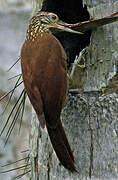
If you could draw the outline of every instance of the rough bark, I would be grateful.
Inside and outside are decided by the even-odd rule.
[[[84,90],[83,94],[79,95],[74,95],[68,94],[67,101],[62,113],[62,119],[65,130],[71,146],[73,150],[76,161],[76,165],[79,171],[79,174],[71,174],[60,165],[54,152],[51,145],[46,129],[42,130],[34,112],[33,113],[33,117],[31,121],[31,129],[30,144],[31,154],[32,172],[33,180],[78,180],[91,179],[95,180],[99,179],[103,180],[110,179],[118,179],[118,97],[117,93],[114,93],[114,88],[111,93],[108,88],[107,94],[101,94],[96,91],[100,90],[100,89],[109,85],[109,80],[113,77],[116,72],[117,67],[118,51],[118,46],[117,33],[118,35],[117,23],[113,23],[99,28],[92,32],[91,43],[88,49],[88,52],[85,57],[86,62],[86,66],[85,70],[87,75],[85,79]],[[118,1],[107,0],[105,1],[93,1],[87,1],[86,4],[89,5],[89,11],[93,17],[98,17],[108,15],[118,10]],[[37,4],[40,1],[36,1]]]

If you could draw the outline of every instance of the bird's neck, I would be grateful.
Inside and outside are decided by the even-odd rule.
[[[26,40],[34,41],[37,37],[38,35],[39,37],[39,34],[47,33],[51,33],[51,31],[42,24],[40,23],[42,22],[38,22],[34,24],[29,24],[29,26],[27,30],[26,36]]]

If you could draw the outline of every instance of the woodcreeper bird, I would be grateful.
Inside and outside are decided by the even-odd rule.
[[[27,31],[26,38],[21,50],[21,63],[23,79],[25,88],[30,101],[33,106],[35,110],[41,125],[44,129],[45,125],[46,125],[49,136],[53,147],[59,160],[64,167],[72,172],[76,171],[74,163],[74,158],[64,130],[61,122],[60,117],[61,111],[64,105],[67,91],[67,80],[66,61],[67,59],[65,51],[60,43],[53,34],[52,32],[57,31],[65,31],[80,34],[80,33],[73,30],[67,27],[67,24],[59,20],[58,16],[56,14],[47,12],[39,12],[34,16],[32,17],[29,23],[29,27]]]

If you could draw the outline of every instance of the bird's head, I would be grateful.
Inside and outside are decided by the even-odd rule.
[[[31,18],[29,22],[29,26],[28,33],[30,33],[30,35],[38,33],[48,32],[63,31],[69,32],[71,33],[82,34],[81,32],[75,31],[69,28],[69,24],[66,23],[61,21],[56,14],[53,13],[40,11],[36,15]]]

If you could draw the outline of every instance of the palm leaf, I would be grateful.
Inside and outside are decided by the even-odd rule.
[[[20,56],[16,61],[8,70],[9,71],[17,64],[20,59]]]
[[[4,113],[6,110],[11,100],[15,90],[21,78],[21,75],[16,82],[15,86],[14,86],[13,90],[10,95],[9,99],[4,109],[2,114],[4,114]]]
[[[12,132],[18,118],[23,107],[24,110],[24,107],[22,106],[24,102],[25,105],[25,99],[23,98],[25,93],[26,93],[24,88],[20,95],[17,101],[12,109],[10,114],[9,115],[5,125],[3,129],[5,129],[5,128],[7,125],[11,117],[14,112],[15,109],[17,108],[17,109],[14,116],[9,128],[6,135],[5,146],[7,142],[9,138],[9,137]],[[2,130],[2,134],[3,132],[5,130]],[[18,104],[18,108],[17,106]],[[26,99],[26,96],[25,97]],[[22,116],[23,118],[23,115]]]

